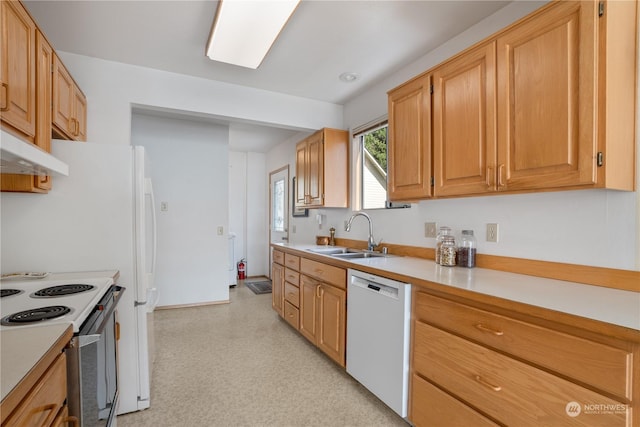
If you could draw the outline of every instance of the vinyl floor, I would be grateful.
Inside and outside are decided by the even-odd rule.
[[[271,307],[271,294],[255,295],[241,282],[237,287],[230,289],[230,304],[225,304],[155,311],[156,358],[152,371],[151,406],[148,410],[117,416],[118,427],[141,426],[276,426],[280,427],[319,426],[405,427],[409,425],[310,343],[276,314]]]

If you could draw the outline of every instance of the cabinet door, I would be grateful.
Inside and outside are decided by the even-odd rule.
[[[67,70],[56,55],[54,55],[53,90],[53,108],[52,117],[54,126],[62,135],[65,139],[74,139],[74,120],[75,84]]]
[[[307,194],[309,197],[308,206],[323,206],[324,180],[324,161],[323,138],[323,132],[318,132],[310,137],[307,142],[307,159],[306,166]]]
[[[322,283],[318,295],[318,313],[319,319],[318,323],[319,327],[317,338],[317,346],[332,359],[342,366],[345,366],[345,355],[346,305],[346,291]]]
[[[87,103],[86,98],[77,86],[74,85],[74,115],[73,113],[74,120],[73,139],[80,141],[86,141],[87,123]]]
[[[596,135],[595,114],[597,38],[596,34],[598,2],[560,2],[547,11],[514,27],[497,39],[497,78],[500,83],[497,88],[498,110],[498,190],[541,189],[594,183],[596,170],[595,153]]]
[[[433,71],[433,131],[435,196],[442,196],[484,193],[495,189],[496,138],[495,127],[495,41],[465,53]]]
[[[4,1],[0,3],[1,34],[2,38],[0,53],[0,107],[2,122],[26,136],[29,141],[34,142],[36,127],[36,102],[35,51],[36,25],[20,3],[16,1]]]
[[[37,61],[36,65],[37,87],[37,112],[36,145],[49,153],[51,150],[51,128],[52,118],[51,111],[52,89],[52,78],[53,50],[41,32],[37,30],[36,45],[36,55]],[[34,176],[33,178],[35,187],[41,190],[47,191],[51,189],[51,176]]]
[[[296,185],[294,190],[295,192],[295,203],[296,207],[304,207],[306,203],[306,192],[307,180],[305,176],[307,157],[307,144],[305,139],[296,145]]]
[[[284,290],[284,266],[274,263],[272,265],[272,306],[275,311],[281,316],[283,316]]]
[[[388,106],[389,118],[388,159],[388,196],[391,201],[398,201],[427,198],[431,196],[431,158],[430,119],[431,115],[430,82],[430,76],[423,76],[404,85],[389,93]]]
[[[299,322],[299,332],[315,345],[318,326],[317,323],[318,317],[317,312],[316,295],[320,288],[320,282],[317,281],[305,275],[301,275],[300,278],[299,313],[300,317]]]

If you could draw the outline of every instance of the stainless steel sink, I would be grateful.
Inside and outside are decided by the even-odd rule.
[[[327,248],[312,248],[306,249],[311,252],[325,255],[329,255],[337,258],[344,259],[354,259],[374,257],[387,257],[391,255],[376,252],[372,252],[363,250],[347,248],[343,247],[329,247]]]
[[[312,248],[306,249],[309,251],[315,253],[327,255],[341,254],[346,253],[350,250],[349,249],[344,247],[328,247],[326,248]]]
[[[387,254],[371,252],[367,252],[357,251],[359,252],[336,253],[331,256],[342,259],[357,259],[361,258],[380,257],[387,257]]]

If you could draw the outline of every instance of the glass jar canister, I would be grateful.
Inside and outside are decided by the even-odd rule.
[[[457,265],[470,268],[475,267],[476,260],[476,240],[474,236],[473,230],[463,230],[461,240],[457,252]]]
[[[439,232],[436,238],[435,259],[435,263],[437,264],[441,264],[441,247],[444,236],[452,235],[451,231],[451,227],[444,226],[440,227]]]
[[[443,238],[441,247],[440,252],[440,264],[443,266],[456,266],[456,254],[457,250],[454,237],[450,235],[445,235]]]

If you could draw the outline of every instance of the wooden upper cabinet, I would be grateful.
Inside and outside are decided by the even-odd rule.
[[[423,75],[410,81],[388,93],[389,132],[388,141],[388,200],[393,201],[399,201],[428,198],[432,195],[431,186],[431,118],[430,75]]]
[[[445,196],[484,193],[495,190],[496,134],[495,125],[495,42],[490,42],[473,49],[435,69],[433,73],[433,112],[434,196]]]
[[[635,187],[635,154],[637,27],[637,1],[554,1],[495,35],[389,92],[389,131],[388,188],[390,201],[507,192],[513,193],[562,189],[603,188],[632,191]],[[428,186],[430,150],[433,150],[433,193]],[[432,111],[428,89],[430,76],[433,80]]]
[[[86,99],[57,55],[54,55],[53,68],[53,122],[54,134],[64,139],[79,140],[86,140]]]
[[[323,143],[323,135],[320,133],[316,133],[307,140],[307,160],[306,164],[307,170],[306,178],[307,182],[307,192],[308,200],[307,204],[313,206],[323,206],[324,184],[324,166]]]
[[[348,151],[349,142],[348,131],[325,128],[315,133],[296,145],[296,206],[305,208],[328,207],[348,207],[348,162],[349,158]]]
[[[34,144],[47,152],[51,152],[51,99],[52,77],[51,71],[53,55],[53,49],[41,32],[36,30],[36,61],[35,65],[36,85],[36,130]],[[0,191],[47,193],[51,188],[51,176],[12,174],[2,174],[0,185]]]
[[[1,31],[2,35],[0,54],[0,114],[3,127],[12,132],[33,143],[35,139],[36,127],[36,69],[34,52],[36,47],[36,25],[20,2],[3,0],[0,4]]]
[[[497,190],[543,189],[596,183],[596,88],[598,2],[558,2],[545,11],[501,34],[497,39],[498,117],[498,153]]]

